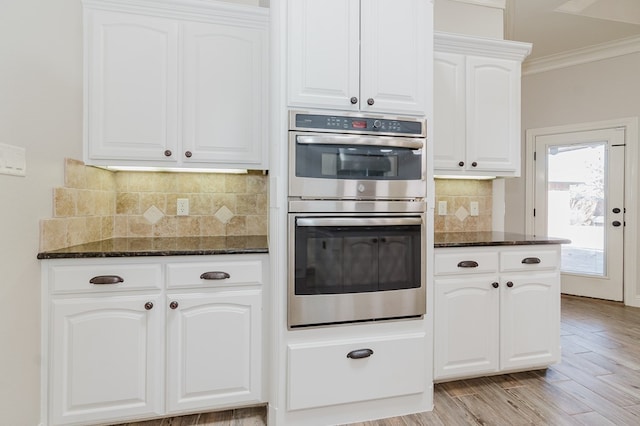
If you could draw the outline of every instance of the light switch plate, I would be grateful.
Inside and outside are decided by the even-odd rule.
[[[478,216],[479,214],[479,203],[476,201],[471,201],[470,204],[470,216]]]
[[[5,174],[19,176],[26,176],[26,149],[21,147],[4,144],[0,144],[0,174]]]
[[[438,204],[438,215],[447,215],[447,201],[439,201]]]

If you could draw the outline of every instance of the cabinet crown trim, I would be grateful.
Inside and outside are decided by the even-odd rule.
[[[268,23],[269,12],[268,8],[219,1],[197,0],[82,0],[83,7],[88,8],[141,14],[154,16],[211,22],[225,22],[231,20],[238,20],[243,22]]]
[[[523,42],[476,37],[440,32],[434,32],[434,50],[437,52],[446,52],[488,57],[503,59],[523,61],[532,52],[532,44]]]

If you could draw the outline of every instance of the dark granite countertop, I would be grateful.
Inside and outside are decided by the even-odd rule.
[[[457,247],[490,246],[521,245],[544,244],[567,244],[571,242],[569,239],[540,236],[535,236],[515,233],[493,232],[453,232],[449,233],[434,233],[434,247]]]
[[[167,237],[157,238],[114,238],[70,247],[56,250],[41,252],[37,255],[37,259],[80,258],[113,257],[159,256],[194,255],[237,254],[256,253],[268,253],[268,242],[266,236],[217,236],[213,237],[179,237],[171,238]]]

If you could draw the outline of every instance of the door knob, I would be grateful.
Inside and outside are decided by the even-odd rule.
[[[621,212],[621,209],[619,208],[613,208],[612,211],[613,213],[617,213],[616,214]]]
[[[616,220],[617,221],[613,221],[612,224],[614,227],[618,227],[621,226],[622,223],[621,222]]]

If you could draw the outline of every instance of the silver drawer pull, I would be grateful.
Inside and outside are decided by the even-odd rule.
[[[115,275],[102,275],[100,276],[96,276],[90,279],[90,284],[99,285],[106,285],[122,283],[125,281],[122,277]]]
[[[200,279],[209,280],[221,280],[230,278],[230,274],[226,272],[220,271],[210,271],[204,273],[200,275]]]
[[[541,263],[541,259],[536,257],[528,257],[523,259],[522,260],[521,264],[537,264]]]
[[[479,266],[478,262],[474,261],[460,261],[457,266],[461,268],[475,268]]]
[[[362,349],[354,350],[350,352],[347,354],[347,358],[356,359],[360,359],[369,357],[374,353],[372,349],[366,348],[367,349]]]

